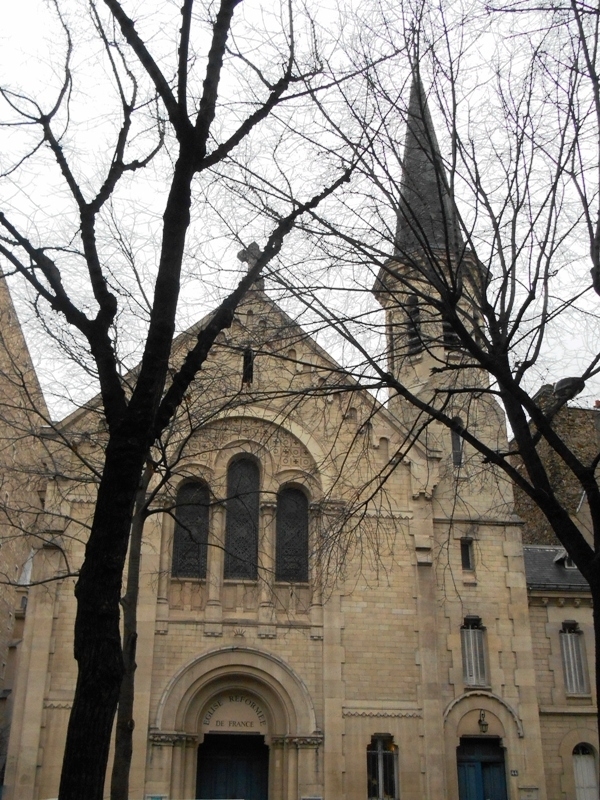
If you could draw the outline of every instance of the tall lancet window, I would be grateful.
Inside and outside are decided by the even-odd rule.
[[[276,530],[276,581],[308,582],[308,501],[306,495],[300,490],[293,488],[284,488],[279,493],[277,497]]]
[[[173,577],[188,578],[205,578],[207,566],[207,550],[209,519],[209,490],[205,483],[189,482],[182,485],[177,492],[175,515],[176,520],[173,547],[172,572]]]
[[[417,354],[423,350],[423,344],[421,322],[421,311],[419,305],[418,299],[416,295],[410,295],[406,301],[407,327],[407,350],[409,355]]]
[[[257,580],[260,478],[258,465],[250,458],[240,458],[230,464],[227,477],[227,497],[224,578],[231,578]]]
[[[457,427],[451,430],[452,457],[453,467],[460,467],[463,462],[463,438],[460,431],[463,429],[463,423],[460,417],[453,418],[453,422]]]

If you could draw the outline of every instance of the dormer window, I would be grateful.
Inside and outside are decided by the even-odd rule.
[[[554,563],[561,564],[564,568],[576,570],[577,566],[564,548],[557,555],[554,559]]]

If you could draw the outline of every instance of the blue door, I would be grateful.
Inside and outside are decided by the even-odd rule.
[[[268,767],[269,749],[264,743],[264,737],[252,735],[207,734],[198,750],[198,762],[196,798],[204,800],[268,800]]]
[[[507,800],[506,779],[505,774],[504,751],[500,745],[500,741],[497,737],[481,738],[475,738],[463,737],[457,751],[459,791],[459,800]]]

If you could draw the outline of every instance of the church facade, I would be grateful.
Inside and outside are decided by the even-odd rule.
[[[336,363],[270,299],[259,282],[238,310],[230,331],[222,334],[160,451],[147,490],[150,512],[145,522],[140,571],[134,742],[130,797],[135,799],[358,800],[590,800],[590,764],[596,776],[598,744],[593,722],[591,611],[584,584],[552,589],[532,556],[537,588],[528,590],[520,519],[514,514],[512,489],[447,429],[432,422],[410,447],[406,431],[416,423],[414,411],[395,398],[385,406],[344,378]],[[13,800],[46,800],[57,797],[62,754],[76,677],[72,636],[75,609],[73,572],[81,561],[94,502],[93,466],[100,461],[105,432],[93,402],[45,434],[57,468],[45,488],[43,546],[36,548],[14,690],[14,706],[3,797]],[[461,358],[442,334],[435,353],[414,346],[414,317],[400,320],[392,272],[379,278],[374,291],[386,311],[390,368],[419,391],[431,389],[431,359]],[[468,406],[469,424],[494,447],[506,446],[506,434],[501,409],[484,394]],[[174,342],[175,367],[194,336],[194,327]],[[409,119],[408,145],[422,129]],[[404,172],[416,169],[407,153]],[[467,413],[457,400],[455,417]]]

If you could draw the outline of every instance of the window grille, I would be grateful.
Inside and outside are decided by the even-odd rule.
[[[565,688],[567,694],[586,694],[590,692],[585,660],[583,635],[575,621],[570,620],[563,622],[563,628],[560,633],[561,649],[562,654]]]
[[[388,734],[377,734],[372,737],[370,744],[367,748],[367,768],[368,796],[369,800],[398,800],[398,748],[393,742],[393,737]]]
[[[418,298],[414,295],[410,295],[407,299],[406,303],[407,321],[407,349],[409,355],[417,354],[423,350],[423,344],[421,326],[421,313],[418,302]]]
[[[209,508],[210,500],[208,487],[204,484],[196,482],[182,484],[177,494],[175,514],[176,519],[173,548],[172,573],[173,577],[190,578],[205,578],[207,565],[207,548],[209,521]]]
[[[463,428],[463,423],[460,417],[456,417],[452,420],[458,427],[459,430],[452,429],[451,432],[452,456],[453,467],[459,467],[462,465],[463,457],[463,439],[460,432]]]
[[[257,571],[259,515],[259,498],[260,482],[258,465],[250,459],[243,458],[232,462],[228,470],[227,488],[226,525],[224,578],[257,579]]]
[[[277,502],[276,525],[276,581],[303,582],[308,582],[308,500],[302,491],[292,488],[285,488],[278,493]]]
[[[463,678],[466,686],[488,686],[485,652],[485,629],[481,626],[481,618],[467,616],[461,631],[461,636],[463,667]]]

